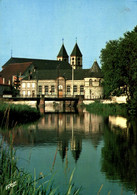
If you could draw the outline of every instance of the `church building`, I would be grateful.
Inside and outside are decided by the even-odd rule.
[[[65,47],[63,43],[59,52],[57,56],[57,60],[30,59],[22,58],[12,58],[4,65],[2,70],[1,75],[3,75],[3,80],[5,80],[3,72],[11,66],[15,66],[17,70],[16,75],[21,75],[20,84],[20,96],[27,97],[35,97],[38,95],[43,95],[46,97],[70,97],[83,96],[84,99],[98,99],[103,98],[103,88],[101,84],[103,77],[102,72],[96,60],[94,62],[91,68],[87,69],[83,69],[82,64],[83,59],[82,58],[82,54],[77,43],[75,45],[70,56],[70,60]],[[11,85],[13,81],[8,78]],[[19,69],[19,66],[25,68],[21,68],[21,72]],[[14,73],[15,75],[15,70]]]

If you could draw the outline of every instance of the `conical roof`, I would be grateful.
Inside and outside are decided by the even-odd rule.
[[[77,44],[78,43],[76,43],[73,50],[71,54],[71,56],[75,56],[82,57],[82,54]]]
[[[57,56],[57,57],[61,57],[66,58],[68,57],[68,55],[65,48],[64,44],[62,44],[62,46]]]
[[[90,67],[90,72],[101,72],[101,70],[96,60],[95,60],[91,68]]]

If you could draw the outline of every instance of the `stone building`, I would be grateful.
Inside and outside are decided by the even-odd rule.
[[[46,97],[65,97],[78,96],[82,96],[86,99],[99,99],[103,97],[103,89],[101,84],[103,77],[102,72],[96,60],[90,69],[83,69],[82,64],[82,54],[77,43],[75,45],[70,56],[70,64],[69,61],[69,56],[67,52],[63,43],[59,52],[57,56],[57,60],[49,60],[35,59],[15,58],[11,58],[3,67],[3,69],[14,64],[23,64],[27,68],[22,71],[23,72],[22,79],[20,83],[20,95],[24,97],[34,97],[38,95],[43,95]]]

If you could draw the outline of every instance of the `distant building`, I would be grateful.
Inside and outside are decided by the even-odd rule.
[[[43,95],[46,97],[63,97],[78,96],[82,96],[86,99],[99,99],[103,97],[103,89],[101,84],[103,77],[102,72],[96,60],[90,69],[82,69],[82,54],[79,48],[77,43],[76,43],[70,56],[70,65],[69,62],[69,57],[65,48],[64,44],[62,44],[61,48],[57,56],[57,60],[48,60],[36,59],[16,58],[12,58],[3,66],[3,70],[1,71],[1,75],[7,84],[8,81],[11,85],[15,85],[13,77],[15,75],[17,79],[17,74],[21,76],[20,83],[20,95],[26,97],[33,97],[39,95]]]

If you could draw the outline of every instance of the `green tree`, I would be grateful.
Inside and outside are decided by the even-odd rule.
[[[137,26],[136,26],[133,31],[125,33],[123,38],[119,38],[118,40],[110,41],[107,43],[105,48],[101,50],[101,55],[100,55],[102,67],[102,71],[104,75],[104,84],[103,82],[104,88],[104,93],[105,97],[109,97],[111,95],[118,95],[125,94],[127,95],[127,99],[130,111],[136,111],[137,109]]]

